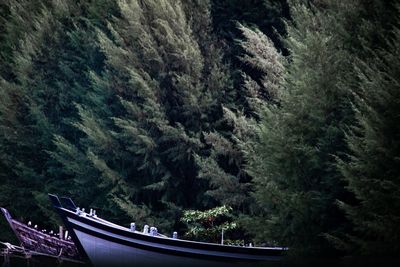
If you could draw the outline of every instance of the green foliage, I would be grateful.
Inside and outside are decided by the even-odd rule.
[[[192,210],[188,210],[184,211],[181,221],[187,225],[188,229],[184,236],[192,240],[206,241],[211,242],[217,242],[221,240],[221,236],[222,232],[228,232],[237,228],[237,224],[231,220],[233,219],[232,214],[231,216],[232,208],[225,205],[204,211]]]
[[[246,1],[234,0],[216,0],[212,2],[212,7],[213,24],[215,29],[221,37],[231,42],[240,37],[241,32],[237,29],[236,24],[238,22],[250,26],[259,28],[262,32],[272,39],[277,46],[281,49],[285,49],[280,40],[279,34],[284,34],[285,28],[283,18],[289,18],[289,12],[288,1],[284,0],[250,0]],[[232,53],[235,54],[238,52],[238,46],[234,45],[231,45]]]
[[[118,15],[108,21],[106,29],[96,28],[96,41],[105,59],[104,70],[101,74],[90,72],[91,83],[88,89],[87,98],[76,100],[79,119],[71,122],[80,135],[77,142],[64,134],[56,140],[57,149],[50,154],[82,185],[92,184],[91,188],[85,189],[87,195],[96,195],[95,199],[103,197],[102,207],[110,216],[114,216],[125,222],[129,220],[144,221],[154,220],[160,229],[169,231],[179,222],[177,215],[183,207],[192,207],[201,208],[207,200],[201,197],[206,185],[203,181],[196,179],[197,166],[195,155],[204,153],[205,148],[201,131],[213,128],[212,124],[218,115],[219,104],[223,99],[225,87],[228,82],[227,70],[222,64],[218,48],[213,51],[204,48],[204,44],[212,44],[213,38],[209,29],[209,6],[206,2],[156,1],[117,1]],[[195,8],[201,12],[199,17],[192,15]]]
[[[254,196],[259,203],[260,211],[253,230],[257,230],[257,239],[272,243],[276,242],[292,248],[292,253],[305,253],[317,255],[331,254],[335,252],[323,237],[324,233],[332,233],[338,231],[347,224],[335,203],[337,198],[342,198],[345,192],[339,171],[335,169],[335,156],[339,157],[346,151],[343,130],[347,126],[351,118],[351,108],[350,104],[351,92],[343,89],[339,81],[341,77],[345,77],[351,67],[348,53],[341,44],[347,40],[341,25],[338,11],[326,12],[315,7],[308,7],[302,4],[293,4],[291,11],[293,22],[288,24],[287,46],[291,54],[279,92],[278,104],[271,103],[264,109],[256,138],[251,141],[247,151],[248,172],[253,178],[255,186]]]
[[[400,186],[399,177],[400,173],[399,164],[399,111],[400,91],[399,84],[400,70],[398,62],[400,54],[400,31],[396,26],[381,35],[386,42],[383,48],[368,52],[373,53],[369,60],[357,58],[357,88],[354,108],[356,115],[356,123],[348,133],[346,138],[350,151],[348,155],[349,161],[339,161],[339,168],[348,184],[347,188],[354,194],[356,202],[339,202],[339,204],[353,223],[355,233],[343,236],[340,244],[355,254],[382,256],[391,256],[398,255],[400,248],[398,243],[399,237],[400,213],[399,200]],[[396,22],[400,22],[398,15]]]
[[[289,18],[289,10],[288,1],[284,0],[250,0],[246,1],[234,0],[219,0],[217,1],[212,1],[212,14],[214,31],[226,44],[224,48],[224,58],[231,63],[232,81],[235,88],[235,98],[234,102],[225,103],[226,107],[237,109],[247,109],[247,99],[246,97],[248,93],[246,85],[250,79],[259,84],[263,83],[264,72],[256,67],[250,65],[243,62],[242,56],[248,53],[241,44],[241,40],[248,39],[243,29],[237,25],[240,24],[252,30],[256,29],[265,36],[261,38],[271,40],[275,47],[285,55],[287,54],[286,48],[282,41],[282,37],[286,34],[284,20]],[[269,64],[269,66],[274,66],[274,64]]]
[[[213,147],[209,157],[197,158],[200,167],[199,178],[206,179],[210,182],[210,189],[206,192],[214,199],[226,205],[233,206],[245,214],[251,213],[254,200],[250,195],[251,189],[251,178],[245,170],[245,151],[249,141],[255,137],[256,121],[268,101],[278,101],[280,88],[283,72],[283,59],[272,43],[261,31],[248,28],[238,24],[239,28],[246,39],[240,42],[245,54],[240,58],[250,68],[257,69],[261,74],[259,83],[246,74],[242,74],[245,82],[242,86],[243,96],[245,105],[237,105],[222,106],[223,116],[218,123],[219,124],[214,132],[205,133],[205,141]]]
[[[86,97],[83,90],[90,80],[82,73],[88,68],[93,68],[97,71],[103,59],[92,39],[93,35],[84,32],[85,27],[90,28],[90,24],[79,18],[86,11],[78,1],[5,1],[6,8],[10,13],[10,18],[4,26],[5,30],[1,44],[11,50],[2,50],[8,53],[4,63],[5,71],[0,73],[1,79],[0,127],[1,159],[1,180],[0,189],[4,194],[0,205],[8,207],[15,217],[24,221],[28,219],[46,225],[56,221],[45,192],[57,192],[61,194],[70,194],[75,189],[73,181],[66,176],[58,163],[52,159],[51,152],[54,148],[53,136],[63,134],[73,140],[77,133],[65,122],[77,116],[72,102]]]
[[[291,252],[318,255],[336,254],[336,249],[347,249],[347,253],[391,255],[399,252],[398,118],[399,96],[399,18],[395,0],[349,1],[321,0],[315,1],[253,0],[249,1],[153,0],[5,0],[0,2],[0,205],[8,208],[15,217],[23,221],[31,220],[43,226],[60,223],[47,200],[47,192],[71,196],[81,205],[94,207],[108,219],[124,224],[133,221],[155,225],[162,231],[182,230],[182,223],[188,224],[190,238],[219,242],[221,230],[235,229],[235,233],[229,233],[233,243],[255,237],[256,243],[291,246]],[[2,229],[0,238],[10,238]]]

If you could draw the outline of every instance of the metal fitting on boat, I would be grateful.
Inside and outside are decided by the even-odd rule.
[[[143,231],[144,234],[148,234],[149,232],[149,226],[147,225],[145,225]]]
[[[136,227],[135,223],[131,223],[130,226],[130,231],[135,232],[136,228]]]
[[[83,217],[86,217],[88,215],[85,211],[85,207],[84,209],[83,207],[79,215]]]
[[[59,226],[59,234],[58,232],[59,239],[63,239],[64,237],[64,230],[63,226]]]

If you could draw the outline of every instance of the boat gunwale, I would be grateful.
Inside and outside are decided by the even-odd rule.
[[[76,224],[72,222],[69,222],[71,226],[75,229],[84,233],[107,241],[112,242],[119,244],[148,251],[156,252],[160,254],[168,255],[172,255],[181,257],[196,258],[205,260],[209,260],[225,262],[244,262],[271,261],[276,261],[280,259],[280,255],[254,255],[246,254],[250,257],[244,257],[245,254],[236,253],[230,252],[225,255],[211,254],[206,254],[201,252],[205,249],[202,249],[198,252],[189,251],[181,250],[176,250],[172,248],[168,248],[160,247],[154,242],[154,246],[150,245],[137,243],[132,240],[127,240],[112,236],[92,230]],[[223,253],[225,252],[217,251],[217,253]]]
[[[160,237],[147,235],[139,232],[133,232],[128,229],[121,226],[115,227],[113,222],[111,226],[103,221],[106,220],[99,221],[93,218],[86,216],[81,216],[70,210],[62,207],[57,207],[63,214],[66,218],[65,219],[66,223],[70,224],[67,218],[71,218],[80,222],[105,231],[125,237],[153,243],[193,249],[204,250],[219,252],[243,254],[268,257],[269,256],[276,256],[280,257],[285,250],[285,248],[279,247],[245,247],[233,246],[209,243],[180,239],[174,239],[167,237]]]

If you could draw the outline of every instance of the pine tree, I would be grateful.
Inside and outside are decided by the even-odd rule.
[[[36,191],[40,188],[43,178],[42,167],[46,157],[44,150],[48,125],[34,99],[34,89],[31,82],[31,75],[34,75],[33,60],[40,52],[40,46],[43,41],[44,35],[52,25],[51,17],[46,9],[41,6],[34,8],[27,1],[13,2],[8,6],[11,11],[11,16],[17,21],[14,25],[11,21],[6,27],[5,41],[10,42],[9,47],[16,46],[16,50],[12,51],[13,60],[8,65],[11,69],[1,75],[1,91],[2,97],[0,117],[1,123],[1,146],[2,154],[1,161],[3,166],[2,173],[3,179],[2,186],[6,197],[2,201],[2,205],[18,210],[18,214],[28,214],[37,207],[32,200]],[[10,31],[19,27],[21,22],[30,19],[36,22],[33,28],[26,26],[27,30],[36,29],[31,33],[25,32],[21,29],[15,33]],[[25,35],[21,41],[16,38],[11,34]],[[26,11],[32,7],[32,14]],[[34,15],[42,15],[40,19]],[[14,199],[22,200],[14,203]]]
[[[284,19],[289,19],[289,8],[286,0],[251,0],[247,1],[229,0],[220,0],[216,1],[212,1],[212,8],[213,28],[217,35],[222,39],[225,44],[224,51],[224,58],[231,64],[232,82],[236,92],[232,107],[226,107],[240,110],[242,106],[247,106],[247,101],[246,96],[248,93],[245,85],[249,79],[259,82],[265,74],[262,69],[255,68],[241,60],[241,56],[246,53],[240,41],[246,39],[240,26],[238,28],[238,23],[244,25],[249,28],[256,28],[266,36],[271,39],[277,49],[285,55],[287,54],[286,48],[282,41],[281,37],[286,34]]]
[[[241,57],[242,62],[248,65],[248,68],[253,68],[261,73],[258,83],[249,76],[242,72],[244,82],[242,90],[244,94],[241,96],[245,99],[244,106],[236,102],[227,103],[223,108],[224,113],[219,122],[219,126],[212,132],[205,134],[205,141],[212,146],[211,155],[199,160],[201,167],[199,177],[210,181],[210,188],[207,193],[220,203],[231,206],[237,209],[242,213],[249,213],[251,209],[251,204],[255,201],[250,197],[251,187],[251,178],[246,172],[244,168],[246,163],[244,152],[247,142],[255,137],[255,132],[257,121],[265,106],[269,102],[278,102],[280,88],[283,72],[283,58],[277,51],[272,42],[260,31],[256,29],[253,30],[238,23],[239,28],[246,39],[240,42],[240,44],[246,53]]]
[[[241,51],[240,46],[234,44],[234,40],[235,40],[241,37],[241,31],[237,28],[236,23],[240,23],[252,27],[256,27],[270,38],[279,50],[286,50],[278,35],[283,35],[285,31],[285,26],[282,18],[289,19],[289,8],[288,1],[284,0],[250,0],[246,1],[234,0],[218,0],[212,1],[212,15],[214,28],[222,38],[229,42],[229,53],[236,55]],[[240,68],[239,64],[234,66]]]
[[[291,11],[293,22],[288,24],[287,46],[290,53],[290,59],[285,71],[283,83],[278,103],[270,104],[265,110],[255,138],[247,149],[248,172],[253,178],[255,186],[254,196],[258,202],[260,209],[259,218],[253,221],[253,230],[260,241],[279,244],[291,247],[291,252],[321,255],[334,253],[334,249],[323,236],[342,230],[346,225],[346,221],[336,205],[336,199],[344,197],[346,193],[340,173],[335,167],[335,157],[341,157],[346,150],[343,131],[352,118],[350,104],[351,92],[342,87],[340,82],[349,72],[351,68],[349,54],[344,45],[348,40],[348,36],[343,26],[343,20],[339,11],[348,9],[351,5],[342,2],[338,4],[333,1],[324,1],[327,6],[319,7],[294,2]]]
[[[356,233],[350,233],[337,243],[345,248],[350,249],[350,253],[374,256],[398,256],[400,251],[399,242],[400,209],[399,205],[400,185],[399,175],[400,171],[398,157],[400,149],[399,138],[399,110],[400,92],[399,83],[400,71],[398,61],[400,54],[400,29],[392,26],[392,30],[384,32],[385,28],[381,28],[379,33],[384,44],[380,49],[366,51],[373,55],[368,59],[356,58],[356,70],[358,75],[353,84],[356,88],[355,93],[356,97],[354,105],[356,116],[356,122],[347,136],[346,140],[350,149],[349,161],[339,161],[339,167],[345,179],[348,183],[347,189],[354,193],[356,199],[356,203],[346,202],[340,202],[341,206],[352,222]],[[398,25],[400,21],[396,15],[394,25]]]
[[[1,56],[6,60],[2,66],[0,82],[1,91],[0,118],[1,180],[0,190],[2,194],[0,204],[9,208],[16,217],[23,220],[28,218],[37,222],[42,221],[46,224],[54,222],[57,217],[51,210],[46,193],[50,191],[68,194],[70,188],[74,188],[72,179],[63,175],[58,162],[54,161],[49,152],[54,149],[53,136],[61,133],[72,139],[79,133],[67,122],[78,115],[72,103],[85,97],[85,88],[90,82],[89,76],[82,75],[88,68],[98,72],[102,64],[102,57],[93,42],[95,31],[90,34],[91,23],[100,19],[90,15],[87,16],[93,21],[81,20],[81,15],[88,10],[82,8],[84,4],[74,1],[5,1],[6,10],[10,12],[1,41],[2,47],[6,47]]]
[[[66,138],[57,137],[56,144],[59,149],[52,154],[66,169],[71,171],[78,181],[92,181],[94,187],[89,191],[102,193],[96,196],[106,199],[108,208],[102,207],[121,221],[134,219],[144,223],[157,223],[160,229],[171,229],[175,222],[179,223],[178,214],[183,207],[201,208],[205,200],[202,195],[206,186],[206,182],[196,179],[197,165],[194,159],[194,155],[203,153],[202,131],[212,128],[212,123],[220,111],[218,103],[224,97],[227,80],[226,70],[222,64],[218,49],[208,50],[205,45],[213,43],[209,25],[208,12],[209,5],[205,2],[161,1],[118,1],[118,15],[109,20],[106,30],[97,29],[97,39],[106,60],[105,71],[100,75],[94,73],[88,98],[78,104],[80,119],[72,124],[85,136],[80,139],[78,146]],[[193,15],[193,9],[201,12],[199,18]]]

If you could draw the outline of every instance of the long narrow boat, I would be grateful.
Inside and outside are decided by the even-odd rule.
[[[240,266],[243,264],[252,264],[266,262],[275,262],[280,260],[283,254],[286,249],[281,247],[245,247],[224,245],[171,238],[160,235],[153,231],[151,233],[138,231],[133,228],[126,228],[97,217],[96,213],[91,210],[90,213],[86,213],[75,205],[71,199],[66,198],[62,198],[63,205],[57,196],[53,195],[49,195],[54,206],[63,220],[81,254],[86,256],[94,266],[141,266],[145,265],[156,266],[233,266]]]
[[[47,257],[51,258],[55,258],[61,261],[65,261],[81,263],[80,258],[81,258],[75,245],[72,240],[65,239],[56,234],[45,232],[44,230],[40,231],[36,226],[25,224],[13,218],[6,208],[0,208],[3,214],[10,227],[15,234],[23,251],[26,255]],[[9,252],[14,252],[11,248]],[[12,248],[17,246],[11,246]]]

